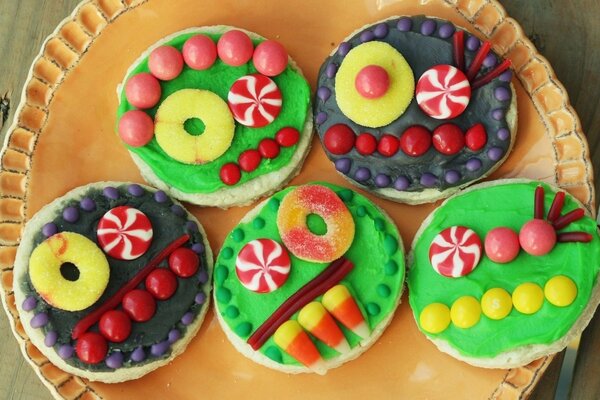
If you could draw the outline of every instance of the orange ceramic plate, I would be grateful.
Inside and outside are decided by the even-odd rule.
[[[77,186],[100,180],[142,181],[140,175],[114,131],[117,104],[116,87],[141,52],[162,37],[187,27],[218,24],[235,25],[281,41],[314,86],[319,66],[341,39],[361,26],[389,16],[404,14],[425,14],[445,18],[493,42],[495,51],[513,60],[518,101],[519,122],[517,143],[508,160],[492,177],[530,177],[562,185],[591,209],[594,199],[589,152],[577,118],[564,91],[545,59],[539,55],[515,21],[507,17],[501,6],[494,0],[370,0],[336,1],[307,0],[289,3],[272,0],[210,2],[197,0],[86,0],[53,34],[34,63],[14,125],[9,132],[0,173],[0,267],[2,271],[2,297],[23,352],[55,397],[86,399],[99,398],[114,399],[250,397],[255,398],[382,398],[392,396],[400,398],[519,398],[528,395],[550,361],[548,357],[514,370],[488,370],[471,367],[440,352],[418,331],[406,301],[399,308],[390,327],[373,347],[358,359],[332,371],[325,376],[308,375],[290,376],[265,368],[246,359],[233,348],[211,314],[185,353],[166,366],[136,381],[112,385],[87,382],[58,370],[37,351],[24,333],[17,314],[12,293],[12,265],[22,226],[41,206]],[[190,208],[207,229],[209,238],[217,253],[227,233],[252,206],[227,210]],[[437,205],[405,206],[374,198],[376,202],[395,219],[407,247],[421,222]],[[291,183],[296,184],[318,179],[346,185],[316,142],[299,176]]]

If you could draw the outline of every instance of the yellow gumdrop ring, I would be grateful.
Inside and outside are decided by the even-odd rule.
[[[401,53],[389,44],[384,42],[373,41],[359,45],[351,50],[343,60],[336,75],[335,82],[336,101],[340,109],[345,116],[354,122],[365,127],[378,128],[389,124],[401,116],[409,105],[414,95],[415,84],[413,72]],[[377,66],[384,69],[389,79],[388,87],[384,94],[375,98],[366,97],[360,93],[356,86],[356,78],[366,67]]]
[[[182,89],[168,96],[160,105],[155,116],[155,136],[158,143],[165,153],[175,160],[188,164],[203,164],[214,160],[224,154],[231,145],[235,130],[234,119],[226,102],[214,93],[206,90],[192,89]],[[194,118],[201,120],[205,127],[204,131],[199,135],[191,135],[185,128],[186,121]]]
[[[29,274],[33,287],[47,303],[56,308],[68,311],[77,311],[82,310],[94,304],[102,295],[108,284],[110,272],[110,268],[106,257],[102,251],[94,242],[82,235],[71,232],[63,232],[54,235],[39,244],[33,251],[29,260]],[[62,267],[68,263],[73,264],[79,275],[73,279],[67,279],[63,274]]]

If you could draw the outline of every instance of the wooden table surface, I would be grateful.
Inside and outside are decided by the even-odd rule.
[[[600,2],[596,0],[501,0],[509,15],[515,18],[540,51],[549,61],[570,95],[571,102],[579,115],[590,146],[590,155],[595,164],[594,170],[596,193],[600,193],[600,46],[600,27],[597,23],[597,18],[600,14]],[[38,53],[44,39],[53,31],[60,21],[72,12],[80,0],[0,0],[0,137],[2,142],[16,106],[31,62]],[[50,394],[21,355],[4,313],[0,312],[0,399],[51,399]],[[600,311],[583,334],[576,362],[569,396],[574,399],[600,399]],[[552,399],[556,390],[560,368],[564,357],[562,353],[555,360],[531,397],[537,399]]]

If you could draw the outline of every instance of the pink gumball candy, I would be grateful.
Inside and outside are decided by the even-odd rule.
[[[254,51],[253,60],[254,65],[258,72],[264,75],[272,77],[281,74],[286,69],[288,62],[288,55],[283,45],[276,41],[272,40],[266,40],[258,45]]]
[[[177,49],[171,46],[160,46],[152,51],[149,57],[148,65],[151,73],[157,78],[164,81],[172,80],[180,74],[183,68],[183,56]]]
[[[154,107],[160,99],[161,93],[161,87],[159,82],[151,73],[140,73],[130,78],[127,82],[125,89],[126,96],[129,103],[135,107],[142,109],[146,109]]]
[[[154,134],[154,123],[151,117],[143,111],[137,110],[132,110],[123,114],[119,122],[118,131],[121,138],[125,143],[133,147],[140,147],[146,145],[152,138]]]
[[[212,39],[207,36],[199,34],[188,39],[185,43],[182,50],[183,58],[186,64],[191,68],[197,70],[204,70],[210,68],[214,63],[217,57],[217,48]]]
[[[217,44],[217,49],[218,55],[223,62],[231,66],[239,66],[248,62],[251,58],[254,50],[252,41],[251,40],[246,33],[238,30],[231,30],[222,35]]]
[[[556,243],[557,238],[556,233],[552,225],[547,221],[540,219],[533,219],[525,224],[521,229],[519,236],[519,241],[522,248],[528,253],[535,256],[545,255],[551,251]]]
[[[388,72],[383,67],[376,65],[368,65],[360,70],[355,79],[355,86],[360,95],[368,99],[373,99],[381,97],[388,91],[390,83]]]
[[[497,263],[506,263],[510,262],[516,258],[520,250],[519,237],[517,233],[511,229],[506,227],[500,227],[491,230],[486,236],[484,246],[486,255],[493,261]]]

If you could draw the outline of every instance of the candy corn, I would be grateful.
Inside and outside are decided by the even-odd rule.
[[[294,320],[288,320],[279,327],[275,332],[273,337],[276,344],[286,352],[307,367],[318,372],[323,369],[323,361],[318,350],[307,334],[303,330],[298,322]]]
[[[370,329],[359,308],[356,302],[348,290],[344,285],[336,285],[330,289],[323,295],[322,302],[324,306],[337,320],[354,333],[362,338],[367,338],[370,334]]]
[[[340,353],[345,353],[349,351],[350,347],[341,330],[321,303],[317,302],[311,302],[301,309],[298,316],[298,321],[302,327],[308,331],[320,340]]]

